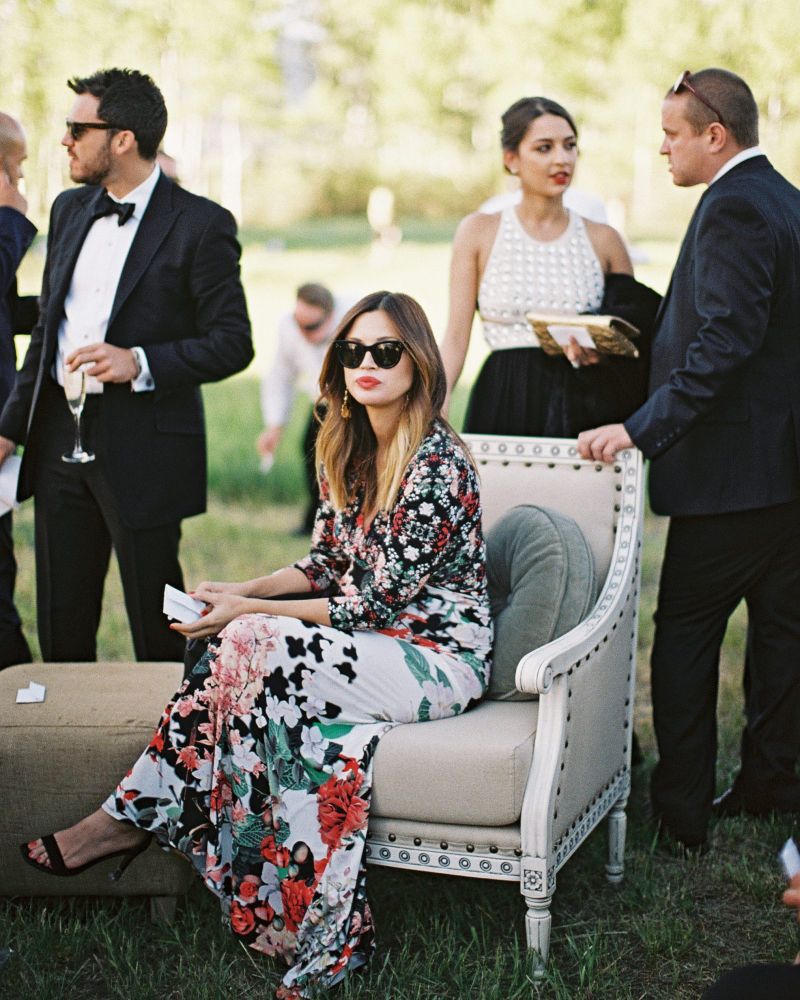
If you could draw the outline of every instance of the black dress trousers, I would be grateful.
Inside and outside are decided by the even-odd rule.
[[[748,966],[736,969],[726,974],[703,994],[702,1000],[797,1000],[800,995],[800,965],[762,964]]]
[[[59,385],[46,377],[37,409],[37,430],[34,463],[35,533],[39,639],[44,660],[55,662],[96,660],[96,634],[100,619],[104,584],[112,546],[117,556],[136,660],[183,660],[184,639],[170,628],[162,611],[163,589],[166,582],[182,590],[184,586],[178,555],[181,532],[180,522],[134,530],[122,521],[105,472],[104,461],[98,448],[103,396],[87,396],[82,423],[83,446],[97,455],[95,461],[81,465],[62,462],[62,454],[73,451],[74,423]]]
[[[800,806],[800,782],[795,772],[800,748],[800,500],[771,507],[718,515],[671,519],[661,577],[652,660],[652,702],[660,758],[652,779],[653,808],[672,833],[689,844],[704,839],[715,791],[716,715],[720,648],[730,615],[742,599],[746,602],[749,622],[746,671],[746,716],[739,783],[749,809]]]
[[[14,601],[14,591],[17,569],[13,546],[12,521],[12,512],[0,516],[0,669],[12,665],[31,661],[31,653],[23,633],[19,616]]]

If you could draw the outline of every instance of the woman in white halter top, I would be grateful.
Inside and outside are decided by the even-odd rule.
[[[577,161],[577,130],[569,112],[554,102],[542,97],[518,100],[503,115],[502,145],[505,169],[520,179],[522,201],[494,214],[473,213],[462,221],[455,236],[451,267],[450,315],[442,349],[450,392],[459,378],[468,347],[476,303],[491,352],[473,388],[465,422],[465,431],[572,437],[581,430],[628,416],[643,399],[647,367],[642,363],[602,356],[573,344],[559,357],[546,356],[524,317],[530,311],[573,313],[599,312],[610,283],[623,288],[623,300],[635,285],[630,258],[618,232],[607,225],[587,220],[563,206],[562,198],[572,179]],[[646,289],[648,320],[654,317],[658,296]],[[642,319],[614,309],[639,326]]]

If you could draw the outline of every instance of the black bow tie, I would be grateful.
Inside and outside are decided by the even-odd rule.
[[[118,227],[123,225],[133,216],[135,209],[135,203],[120,203],[111,198],[106,190],[99,199],[96,206],[94,214],[95,219],[114,214],[118,215]]]

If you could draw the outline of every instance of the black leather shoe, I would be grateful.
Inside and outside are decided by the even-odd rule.
[[[695,837],[685,839],[675,833],[661,820],[656,819],[657,827],[655,841],[655,848],[660,854],[681,860],[689,860],[701,858],[710,852],[710,845],[706,837],[699,838]]]
[[[747,811],[744,802],[744,798],[740,790],[735,784],[728,788],[719,796],[713,800],[712,812],[715,817],[720,818],[732,817],[742,815]]]
[[[713,801],[713,813],[715,817],[720,818],[734,817],[739,815],[764,816],[773,812],[784,813],[800,813],[800,802],[778,802],[765,798],[758,801],[747,797],[740,786],[735,782]]]
[[[658,836],[657,849],[659,853],[682,861],[696,860],[708,854],[710,850],[710,845],[707,839],[698,842],[688,843],[670,834],[662,834]]]

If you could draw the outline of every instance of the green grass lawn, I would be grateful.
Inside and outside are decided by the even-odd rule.
[[[657,854],[647,816],[647,781],[655,758],[646,672],[665,523],[651,517],[646,530],[636,719],[647,761],[635,771],[629,817],[625,882],[615,890],[603,878],[606,845],[604,824],[559,873],[553,913],[551,960],[544,983],[534,989],[525,955],[524,904],[515,885],[371,868],[368,885],[378,927],[379,951],[370,969],[339,989],[338,996],[360,1000],[505,1000],[511,998],[694,1000],[723,969],[749,961],[790,961],[798,947],[797,925],[779,903],[781,883],[775,852],[796,826],[788,817],[723,821],[713,830],[714,852],[688,864]],[[0,948],[10,946],[14,953],[0,972],[0,997],[18,1000],[219,1000],[226,997],[267,999],[281,974],[271,961],[246,951],[221,929],[216,901],[197,883],[171,926],[151,924],[144,900],[25,899],[0,901]],[[265,478],[258,473],[252,444],[259,429],[257,380],[244,376],[205,389],[210,441],[209,513],[185,522],[182,554],[188,581],[243,578],[285,564],[304,552],[304,543],[290,534],[301,519],[301,469],[296,451],[305,412],[298,405],[272,472]],[[447,244],[422,241],[404,244],[392,261],[375,260],[354,238],[353,245],[319,245],[278,253],[256,242],[245,254],[244,271],[256,326],[257,372],[267,365],[275,317],[290,306],[293,287],[306,278],[318,278],[355,292],[381,286],[411,291],[424,302],[439,333],[445,312]],[[741,613],[732,624],[724,651],[720,697],[720,789],[735,771],[741,716],[740,678],[744,631]],[[128,658],[132,653],[116,570],[111,570],[99,640],[100,657]],[[31,505],[22,506],[15,523],[19,564],[19,601],[29,638],[35,640]],[[670,250],[655,247],[650,281],[662,289]],[[53,767],[69,771],[69,761],[53,760]],[[455,404],[456,418],[463,405],[464,392]]]

